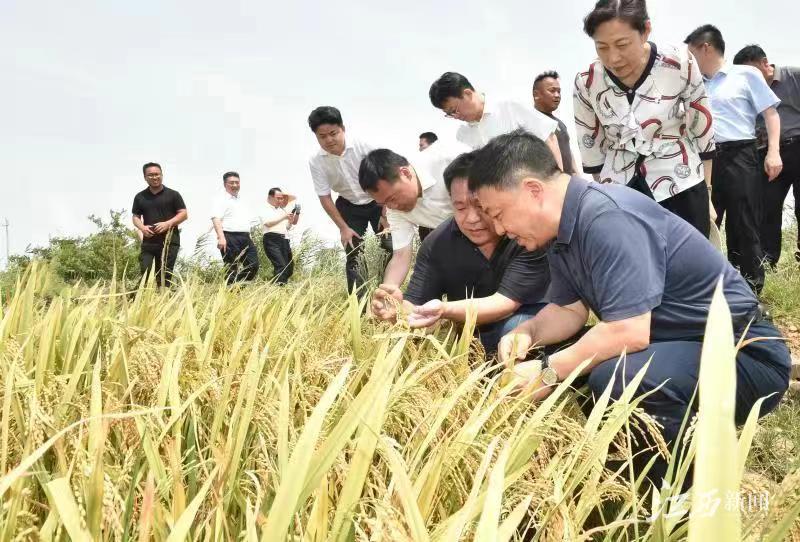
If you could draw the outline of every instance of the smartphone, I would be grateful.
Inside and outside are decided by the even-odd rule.
[[[292,214],[299,215],[301,208],[300,204],[296,204],[293,209],[292,212]]]

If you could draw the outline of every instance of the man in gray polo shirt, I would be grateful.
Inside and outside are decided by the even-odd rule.
[[[561,173],[545,143],[529,133],[518,131],[498,137],[476,153],[469,183],[500,234],[504,233],[529,250],[550,246],[548,255],[551,271],[550,304],[500,341],[499,356],[506,364],[525,359],[532,344],[546,345],[568,340],[585,326],[590,309],[601,321],[572,345],[544,359],[540,374],[534,361],[515,366],[516,374],[552,385],[566,377],[586,359],[593,359],[586,371],[592,396],[599,396],[615,376],[611,397],[618,398],[624,387],[650,360],[650,365],[636,394],[650,393],[640,404],[662,427],[666,441],[676,443],[684,416],[695,409],[691,401],[697,382],[702,343],[708,308],[717,283],[722,276],[725,297],[731,309],[737,338],[752,319],[748,337],[781,337],[779,331],[761,316],[757,299],[743,278],[695,228],[640,193],[618,185],[593,183]],[[775,409],[788,385],[791,355],[782,340],[752,342],[740,349],[737,356],[736,423],[743,423],[757,399],[773,394],[763,402],[761,415]],[[659,486],[667,466],[661,459],[648,474]],[[634,466],[640,469],[653,455],[647,452],[637,455]],[[616,366],[621,353],[627,352],[625,365]],[[536,391],[541,398],[552,390],[552,386]]]
[[[770,64],[763,49],[757,45],[748,45],[737,53],[733,63],[751,65],[759,70],[772,90],[782,102],[776,107],[780,120],[780,155],[783,162],[783,168],[779,176],[772,180],[764,178],[762,217],[760,231],[760,240],[766,262],[774,267],[780,259],[781,247],[783,206],[789,190],[793,189],[795,204],[795,217],[800,224],[800,68]],[[767,136],[763,118],[759,117],[756,129],[760,153],[765,156],[767,146]],[[800,239],[794,257],[800,263]]]

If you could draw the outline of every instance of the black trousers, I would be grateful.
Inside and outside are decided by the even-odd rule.
[[[705,182],[700,182],[694,186],[660,202],[661,206],[682,218],[696,228],[704,237],[708,238],[710,234],[710,222],[709,193]]]
[[[728,260],[739,270],[756,294],[760,294],[764,284],[763,254],[759,237],[761,209],[762,164],[754,141],[719,143],[714,161],[712,181],[712,201],[717,214],[717,225],[720,226],[724,217]]]
[[[763,206],[762,219],[760,230],[760,238],[765,260],[768,264],[775,266],[780,259],[782,238],[782,219],[784,203],[790,189],[793,190],[795,202],[794,212],[798,224],[800,224],[800,137],[785,145],[781,146],[780,151],[783,167],[781,174],[771,182],[767,179],[766,174],[762,175],[763,198],[762,202]],[[800,262],[800,238],[799,236],[795,256],[796,260]],[[766,150],[760,154],[761,159],[765,158]]]
[[[369,225],[376,234],[383,230],[380,222],[382,211],[382,206],[373,201],[367,204],[357,205],[339,196],[335,203],[337,209],[349,227],[363,238]],[[348,292],[352,292],[354,288],[359,292],[366,279],[362,274],[360,258],[363,252],[363,239],[354,238],[352,247],[344,247],[346,252],[346,272]],[[390,252],[392,247],[382,242],[381,246],[385,251]]]
[[[176,262],[180,246],[172,243],[167,244],[165,249],[165,244],[143,244],[141,245],[140,258],[140,269],[143,276],[147,277],[153,268],[155,271],[155,281],[157,286],[171,286],[173,277],[173,272]]]
[[[423,242],[428,235],[433,231],[433,228],[429,228],[421,226],[418,226],[418,232],[420,240],[420,242]]]
[[[274,232],[268,232],[263,235],[263,245],[266,256],[273,265],[275,282],[280,285],[285,285],[293,274],[294,268],[293,256],[289,240],[282,234]]]
[[[226,251],[220,251],[226,267],[226,279],[228,284],[231,284],[242,281],[250,281],[255,279],[258,273],[259,267],[258,254],[249,232],[231,232],[223,231],[226,241]]]

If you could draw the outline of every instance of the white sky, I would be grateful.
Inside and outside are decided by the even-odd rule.
[[[430,106],[426,92],[434,79],[447,70],[463,72],[480,91],[528,101],[533,76],[546,69],[559,70],[566,93],[558,114],[571,130],[571,79],[595,57],[592,42],[581,31],[582,18],[592,7],[593,1],[539,2],[530,1],[496,2],[465,0],[457,2],[306,2],[106,0],[73,1],[0,0],[0,162],[3,172],[0,220],[10,220],[11,254],[48,242],[48,236],[82,234],[94,229],[85,216],[129,208],[134,194],[145,187],[140,166],[151,159],[164,165],[165,184],[182,192],[191,218],[184,226],[183,246],[191,249],[198,234],[208,230],[211,199],[220,191],[222,172],[236,169],[242,176],[243,194],[259,206],[269,187],[277,185],[298,196],[304,205],[301,223],[332,239],[339,237],[314,197],[307,166],[307,158],[318,146],[306,123],[308,113],[317,105],[335,105],[342,111],[348,132],[405,154],[413,153],[419,132],[430,130],[451,139],[458,125]],[[797,36],[800,3],[795,0],[726,1],[650,0],[655,41],[679,43],[693,28],[708,21],[721,27],[731,57],[744,44],[759,42],[774,62],[800,65],[800,41]],[[5,258],[5,237],[0,235],[0,262]]]

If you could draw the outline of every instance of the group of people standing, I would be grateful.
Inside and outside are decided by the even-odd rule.
[[[238,172],[230,171],[222,174],[223,190],[214,201],[211,215],[212,229],[216,235],[216,244],[225,265],[226,279],[229,284],[256,279],[259,268],[258,253],[251,236],[252,229],[260,224],[263,230],[263,249],[274,269],[274,279],[277,284],[286,284],[293,273],[294,261],[287,233],[299,221],[300,205],[296,203],[291,211],[286,208],[295,198],[276,187],[269,189],[266,210],[261,213],[254,213],[249,202],[240,197],[241,180]],[[153,270],[156,285],[163,286],[171,284],[180,244],[180,232],[178,226],[188,218],[186,206],[180,193],[163,185],[163,170],[159,163],[149,162],[143,166],[143,174],[148,187],[135,195],[132,208],[133,223],[139,234],[141,242],[140,261],[141,272],[145,277]]]
[[[534,399],[542,398],[587,359],[581,377],[591,391],[587,406],[610,385],[614,399],[646,367],[637,393],[647,395],[640,405],[658,422],[669,445],[680,441],[680,424],[697,408],[693,400],[709,303],[719,280],[732,313],[736,336],[782,338],[758,299],[764,280],[764,262],[775,265],[780,255],[780,228],[783,200],[791,186],[800,197],[800,69],[771,66],[759,46],[745,47],[730,65],[724,61],[725,45],[718,28],[705,24],[689,34],[683,47],[649,41],[652,25],[644,0],[599,0],[584,20],[584,31],[594,42],[598,58],[575,77],[573,91],[576,130],[582,168],[599,183],[580,178],[565,124],[553,115],[562,100],[559,74],[545,71],[532,82],[533,105],[480,93],[464,75],[447,71],[429,86],[430,103],[447,117],[461,121],[455,141],[444,141],[428,131],[420,135],[419,152],[410,157],[364,142],[346,130],[340,110],[331,106],[317,107],[307,121],[320,146],[308,162],[314,189],[325,212],[336,226],[346,253],[347,290],[363,296],[365,288],[360,257],[367,228],[374,230],[391,256],[370,302],[371,315],[384,321],[406,320],[411,327],[430,327],[442,319],[462,323],[474,314],[481,343],[513,371],[521,388],[532,390]],[[776,407],[788,385],[791,355],[782,340],[747,342],[737,353],[736,421],[741,424],[760,398],[762,416]],[[142,232],[142,267],[147,268],[159,257],[154,247],[170,235],[178,242],[177,225],[187,218],[181,195],[161,186],[161,166],[148,163],[143,170],[149,187],[134,199],[134,223]],[[238,213],[239,174],[224,175],[226,194],[215,207],[213,220],[220,250],[231,268],[241,263],[232,280],[251,277],[257,261],[248,223]],[[291,275],[291,255],[284,234],[298,218],[279,189],[270,190],[271,212],[264,222],[264,244],[281,283]],[[724,220],[728,260],[707,239]],[[666,473],[666,463],[659,458],[649,473],[655,481]],[[646,465],[653,453],[636,454],[637,466]],[[413,239],[418,235],[422,242],[414,262]],[[600,322],[586,329],[590,311]],[[172,247],[161,251],[170,267]],[[413,275],[402,289],[413,262]]]
[[[640,405],[658,422],[669,445],[680,442],[680,426],[697,407],[693,401],[708,307],[719,279],[733,316],[736,338],[781,337],[758,297],[763,285],[763,262],[776,263],[775,236],[779,242],[783,197],[800,183],[797,160],[798,69],[769,66],[761,49],[746,48],[733,67],[723,63],[724,45],[719,30],[708,24],[692,32],[681,47],[649,41],[652,25],[644,0],[600,0],[584,20],[584,31],[594,41],[598,56],[574,81],[575,124],[583,169],[599,183],[576,176],[579,168],[571,153],[566,127],[554,115],[562,97],[558,73],[546,71],[533,81],[533,106],[480,93],[464,75],[446,71],[428,89],[432,105],[461,123],[455,141],[420,139],[420,153],[407,158],[391,150],[366,144],[347,133],[340,111],[330,106],[316,108],[307,120],[321,147],[310,160],[312,179],[323,207],[338,228],[348,253],[348,288],[360,291],[357,256],[368,223],[376,233],[392,232],[392,256],[370,304],[372,315],[386,321],[404,320],[412,327],[428,327],[444,319],[460,323],[474,314],[483,348],[513,370],[521,387],[531,389],[536,400],[545,396],[585,360],[591,360],[580,376],[591,392],[588,405],[610,385],[615,399],[645,366],[637,394],[648,394]],[[736,422],[741,424],[761,397],[761,416],[775,409],[788,385],[790,354],[782,340],[748,342],[737,354]],[[416,227],[426,229],[409,283],[403,288],[412,260],[411,240]],[[707,239],[725,218],[728,259]],[[659,458],[649,472],[654,481],[666,473],[666,463]],[[653,453],[636,454],[637,466],[644,467]],[[600,322],[586,329],[590,311]]]

